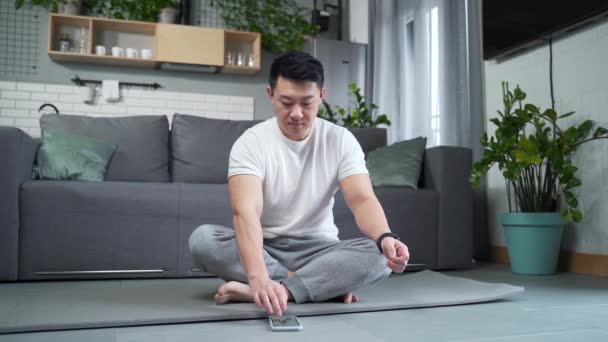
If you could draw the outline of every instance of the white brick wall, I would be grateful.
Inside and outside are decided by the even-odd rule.
[[[252,120],[254,116],[254,97],[227,96],[196,93],[174,92],[141,88],[131,88],[121,87],[121,101],[114,103],[107,103],[100,97],[101,87],[96,87],[95,98],[92,104],[86,104],[81,100],[77,86],[24,82],[0,81],[0,126],[15,126],[36,137],[41,136],[38,121],[41,114],[37,109],[44,103],[53,103],[62,114],[76,114],[92,116],[106,116],[113,117],[139,115],[167,115],[170,121],[174,113],[187,114],[220,119],[243,120]],[[48,107],[42,111],[48,113],[54,112]]]

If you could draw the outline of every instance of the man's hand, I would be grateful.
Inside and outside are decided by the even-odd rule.
[[[287,304],[288,296],[286,288],[278,282],[272,280],[266,277],[266,278],[250,280],[249,284],[251,293],[256,304],[260,308],[264,308],[270,316],[274,314],[281,318],[283,312],[287,310]]]
[[[410,257],[408,248],[405,244],[398,240],[391,237],[387,237],[382,240],[381,245],[383,254],[387,259],[387,266],[394,272],[398,273],[402,273],[405,269]]]

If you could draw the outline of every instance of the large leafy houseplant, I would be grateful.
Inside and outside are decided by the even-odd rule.
[[[375,112],[377,110],[378,106],[372,103],[367,103],[356,83],[351,83],[349,86],[349,93],[354,99],[352,103],[352,107],[348,110],[339,106],[335,106],[337,110],[333,110],[329,104],[324,101],[322,106],[318,112],[318,116],[329,121],[343,126],[349,128],[366,128],[375,127],[382,124],[390,127],[391,123],[386,114],[376,115]]]
[[[514,212],[511,202],[513,196],[515,207],[522,212],[555,212],[560,209],[561,199],[560,195],[563,195],[565,204],[560,211],[562,217],[567,221],[581,222],[583,216],[580,210],[577,197],[573,191],[583,183],[576,175],[577,168],[570,158],[581,144],[595,140],[608,138],[608,130],[602,127],[594,128],[596,123],[591,120],[585,120],[579,125],[573,125],[567,128],[560,127],[557,122],[576,113],[574,111],[559,115],[553,108],[542,110],[537,106],[529,103],[523,104],[527,94],[517,86],[512,92],[507,83],[503,82],[503,95],[504,111],[498,111],[499,117],[489,120],[496,125],[495,135],[490,138],[485,133],[480,140],[484,149],[482,159],[474,164],[472,173],[469,180],[474,187],[479,186],[482,178],[493,165],[497,164],[505,179],[508,200],[509,212]]]
[[[210,0],[209,5],[220,9],[222,19],[227,27],[237,30],[253,32],[260,32],[262,37],[262,47],[269,52],[277,53],[292,50],[300,50],[307,36],[316,36],[320,30],[318,26],[310,24],[306,15],[310,10],[299,5],[296,0]]]

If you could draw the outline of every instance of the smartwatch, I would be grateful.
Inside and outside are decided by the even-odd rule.
[[[400,238],[396,234],[389,232],[385,233],[384,233],[377,239],[376,244],[380,251],[380,253],[383,253],[381,243],[384,238],[389,237],[395,238],[396,240],[400,240]]]

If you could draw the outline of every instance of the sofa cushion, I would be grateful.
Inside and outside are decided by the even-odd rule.
[[[64,180],[103,181],[107,165],[116,149],[115,145],[80,136],[68,135],[50,130],[45,130],[42,145],[38,151],[34,168],[34,174],[37,179]]]
[[[171,167],[172,181],[190,183],[213,183],[218,184],[227,183],[228,164],[230,151],[235,141],[249,128],[262,121],[260,120],[252,120],[240,121],[213,119],[196,116],[179,114],[175,113],[172,121],[171,138],[171,154],[172,160]]]
[[[384,211],[391,231],[399,235],[401,240],[409,247],[411,258],[409,262],[408,271],[416,264],[422,268],[431,268],[436,265],[437,255],[439,193],[433,190],[423,189],[414,190],[410,188],[396,187],[375,187],[374,192]],[[341,240],[355,238],[364,237],[363,233],[359,230],[354,217],[344,199],[342,192],[338,191],[334,197],[335,201],[333,209],[334,221],[339,230],[339,236]]]
[[[193,231],[198,227],[204,224],[217,224],[229,227],[232,227],[232,215],[229,192],[227,184],[179,184],[180,188],[179,217],[179,256],[180,276],[209,276],[210,274],[199,269],[194,263],[189,247],[189,239]]]
[[[414,139],[402,141],[378,149],[369,153],[367,160],[367,165],[372,183],[376,187],[384,186],[397,187],[409,187],[414,189],[418,189],[418,182],[421,172],[422,162],[426,145],[426,137],[419,137]]]
[[[113,144],[118,147],[108,165],[106,173],[105,180],[110,181],[169,182],[168,154],[169,128],[167,116],[100,117],[94,117],[75,115],[53,114],[43,114],[40,119],[40,124],[43,134],[48,129],[69,134],[83,136]]]
[[[21,220],[20,224],[19,267],[21,280],[31,280],[69,278],[98,278],[177,277],[179,188],[176,184],[132,182],[28,181],[23,184],[20,191]],[[162,270],[162,272],[145,273],[131,272],[116,274],[49,275],[35,275],[39,271],[94,271],[98,270]]]

